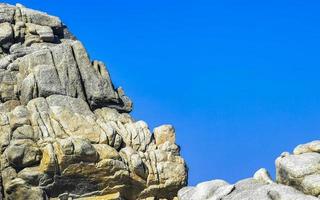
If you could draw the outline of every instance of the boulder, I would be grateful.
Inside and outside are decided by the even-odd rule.
[[[2,23],[0,23],[0,45],[5,49],[9,49],[13,42],[14,36],[12,26],[10,23],[6,22]]]
[[[181,200],[240,200],[257,200],[255,199],[264,200],[317,200],[318,198],[311,196],[305,194],[291,187],[269,181],[261,180],[261,178],[256,178],[261,176],[262,173],[264,177],[267,173],[264,169],[256,172],[254,178],[250,178],[242,180],[234,184],[230,184],[222,180],[215,180],[201,183],[194,187],[186,187],[182,189],[178,192],[178,198]]]
[[[300,145],[296,147],[293,154],[285,153],[278,157],[276,161],[277,177],[277,182],[294,187],[299,190],[307,194],[318,196],[320,195],[320,186],[319,182],[320,178],[320,154],[319,150],[320,142],[318,141],[314,141],[309,143]]]
[[[154,134],[156,145],[158,145],[158,146],[166,142],[169,142],[171,144],[175,144],[175,131],[173,127],[174,126],[168,125],[162,125],[164,126],[156,127],[154,130]]]

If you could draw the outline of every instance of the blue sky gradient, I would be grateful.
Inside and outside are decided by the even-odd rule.
[[[259,167],[265,167],[274,175],[274,160],[284,151],[291,151],[296,145],[319,138],[320,126],[320,67],[319,51],[320,47],[320,1],[277,0],[261,1],[249,0],[235,1],[231,0],[215,1],[210,0],[182,1],[171,0],[153,1],[93,0],[89,1],[69,0],[21,0],[20,3],[32,8],[42,10],[59,17],[68,25],[70,29],[85,45],[92,58],[104,61],[107,65],[116,86],[122,86],[135,103],[133,115],[136,119],[142,119],[149,123],[150,128],[166,123],[171,123],[176,127],[177,141],[182,148],[182,153],[189,166],[189,181],[192,186],[201,181],[220,178],[232,182],[251,176]],[[17,1],[5,1],[13,5]]]

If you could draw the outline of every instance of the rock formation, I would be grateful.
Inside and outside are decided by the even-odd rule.
[[[287,185],[289,185],[307,194],[315,196],[320,196],[320,141],[314,141],[309,143],[297,146],[294,150],[293,155],[286,152],[281,155],[276,161],[277,177],[277,182]]]
[[[256,172],[253,177],[240,181],[235,184],[230,184],[222,180],[215,180],[201,183],[194,187],[185,187],[178,192],[178,198],[181,200],[316,200],[320,198],[320,141],[314,141],[309,143],[297,146],[294,150],[293,154],[286,152],[282,153],[280,157],[276,159],[276,181],[273,181],[265,169],[261,169]]]
[[[185,161],[179,156],[179,148],[175,143],[175,129],[170,125],[164,125],[154,129],[153,135],[144,121],[136,121],[128,114],[132,109],[132,103],[121,88],[114,88],[105,65],[98,61],[91,61],[82,43],[73,36],[59,18],[18,5],[0,4],[0,114],[1,182],[2,187],[0,199],[17,200],[68,199],[125,199],[129,200],[138,199],[175,199],[178,190],[187,184],[187,172]]]
[[[144,121],[135,121],[129,114],[132,109],[132,103],[121,88],[115,88],[105,65],[99,61],[91,61],[82,43],[75,38],[59,18],[45,13],[26,8],[18,3],[16,6],[0,3],[0,173],[0,199],[15,200],[41,200],[54,199],[69,200],[73,199],[88,200],[110,200],[114,199],[133,200],[246,200],[316,200],[320,193],[320,140],[298,146],[292,154],[285,152],[276,161],[276,181],[273,181],[265,169],[260,169],[250,178],[231,184],[219,179],[202,183],[194,187],[187,187],[187,170],[185,162],[180,155],[180,149],[175,143],[175,129],[170,125],[165,125],[155,128],[152,133]]]

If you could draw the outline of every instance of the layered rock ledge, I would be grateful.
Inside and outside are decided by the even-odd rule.
[[[99,61],[91,61],[82,43],[76,39],[58,17],[52,16],[45,13],[26,8],[18,3],[16,6],[0,3],[0,111],[1,187],[0,199],[16,200],[67,199],[125,199],[129,200],[140,199],[175,199],[178,190],[187,184],[187,171],[185,162],[179,153],[180,149],[175,143],[175,130],[170,124],[157,127],[152,132],[144,121],[136,121],[128,114],[132,109],[132,102],[125,94],[122,88],[115,88],[105,65]]]

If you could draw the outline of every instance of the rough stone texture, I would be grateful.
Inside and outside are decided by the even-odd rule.
[[[165,125],[158,127],[154,129],[154,133],[155,141],[158,146],[167,142],[171,144],[175,144],[175,132],[174,128],[170,125]]]
[[[50,16],[44,13],[25,8],[20,5],[15,7],[4,4],[0,4],[0,15],[2,10],[15,10],[12,21],[9,16],[3,16],[2,23],[0,23],[0,43],[1,47],[0,60],[0,76],[1,80],[0,89],[0,99],[4,102],[10,100],[20,100],[22,104],[26,104],[32,99],[39,97],[45,97],[55,94],[59,94],[82,99],[88,103],[91,109],[95,109],[103,107],[111,107],[121,112],[130,112],[132,108],[132,103],[121,88],[115,89],[111,81],[110,76],[104,64],[98,61],[91,61],[82,43],[70,35],[66,28],[57,17]]]
[[[255,173],[254,177],[246,179],[240,181],[235,184],[230,184],[222,180],[216,180],[205,182],[199,184],[195,187],[186,187],[182,189],[178,192],[178,198],[181,200],[317,200],[318,198],[312,196],[306,195],[299,191],[291,187],[285,185],[274,183],[270,178],[268,174],[264,168]]]
[[[85,200],[96,199],[151,199],[176,199],[177,191],[187,184],[187,171],[185,161],[180,157],[179,148],[175,143],[175,131],[171,125],[165,125],[154,129],[154,135],[149,129],[147,124],[143,121],[134,121],[128,113],[132,110],[132,102],[124,93],[121,87],[115,88],[105,65],[98,61],[91,61],[82,43],[72,35],[58,17],[51,16],[45,13],[26,8],[19,4],[13,6],[6,4],[0,4],[0,151],[1,186],[0,199],[16,200],[23,199],[37,200],[46,199],[81,199]]]
[[[176,142],[175,129],[170,125],[163,125],[154,129],[152,134],[145,121],[135,121],[129,114],[132,109],[132,103],[121,87],[115,89],[105,64],[99,61],[91,60],[83,44],[74,37],[59,18],[45,13],[26,8],[18,3],[16,6],[0,3],[0,171],[0,199],[15,200],[25,199],[36,200],[54,199],[67,200],[73,199],[90,200],[98,199],[109,200],[136,200],[264,200],[316,200],[320,193],[320,140],[298,146],[293,154],[283,153],[276,161],[277,174],[275,183],[265,169],[260,169],[250,178],[231,184],[219,179],[202,183],[194,187],[187,187],[187,170],[185,162],[180,155],[180,149]]]
[[[280,183],[292,186],[302,191],[307,194],[310,194],[316,196],[320,196],[320,141],[314,141],[309,143],[297,146],[294,150],[294,154],[284,153],[276,160],[277,174],[277,181]]]
[[[314,141],[306,144],[298,145],[294,150],[293,154],[286,152],[282,153],[281,156],[276,159],[276,182],[273,181],[266,169],[259,169],[251,178],[240,181],[238,183],[231,185],[222,180],[215,180],[201,183],[194,187],[183,187],[178,193],[178,198],[181,200],[313,200],[320,199],[320,141]]]

